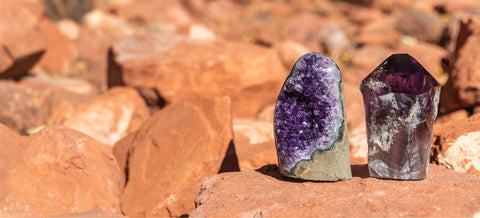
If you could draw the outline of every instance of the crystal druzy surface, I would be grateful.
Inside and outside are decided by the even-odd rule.
[[[318,53],[309,53],[299,58],[285,82],[277,99],[274,116],[274,127],[279,166],[283,175],[304,179],[333,181],[351,179],[351,174],[349,162],[347,133],[344,110],[342,77],[336,64],[329,58]]]
[[[387,59],[362,81],[360,88],[363,95],[367,126],[368,148],[368,158],[369,172],[372,177],[406,180],[417,180],[426,178],[432,142],[432,131],[433,123],[436,117],[440,90],[440,85],[415,59],[407,54],[394,54]]]

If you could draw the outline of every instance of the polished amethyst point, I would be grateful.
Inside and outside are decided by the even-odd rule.
[[[367,127],[368,147],[368,158],[369,172],[372,177],[405,180],[417,180],[426,179],[432,142],[432,126],[436,117],[440,91],[440,84],[412,57],[407,54],[394,54],[389,57],[362,81],[360,88],[363,95]]]
[[[274,120],[275,138],[280,170],[283,175],[291,177],[309,180],[331,181],[346,180],[351,179],[351,174],[346,123],[342,77],[338,68],[334,61],[324,55],[316,53],[308,53],[300,58],[296,63],[280,91],[275,107]]]

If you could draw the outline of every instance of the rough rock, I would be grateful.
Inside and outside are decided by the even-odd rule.
[[[480,104],[480,70],[480,61],[477,57],[480,52],[480,18],[476,17],[466,17],[461,21],[461,25],[458,37],[454,56],[452,72],[450,77],[442,92],[441,101],[441,105],[448,111],[456,110],[457,108],[468,107]]]
[[[129,150],[135,139],[136,135],[137,132],[133,132],[124,137],[117,142],[112,149],[112,154],[116,157],[118,166],[122,171],[122,187],[124,187],[126,182],[127,182],[127,177],[128,169],[127,164],[129,152]]]
[[[271,104],[263,108],[255,117],[259,119],[260,120],[265,121],[271,123],[273,123],[274,117],[275,104]]]
[[[480,114],[476,114],[467,118],[456,118],[449,121],[451,122],[439,123],[434,126],[434,141],[431,160],[441,165],[458,172],[473,174],[480,174]]]
[[[125,1],[114,4],[109,7],[108,10],[115,11],[115,13],[119,18],[127,21],[132,24],[135,24],[139,26],[145,26],[153,31],[162,32],[168,32],[170,33],[182,31],[188,25],[192,22],[193,18],[187,9],[183,6],[181,2],[174,0],[159,1],[153,0],[141,0],[139,1]],[[162,14],[157,12],[162,11]]]
[[[133,35],[134,31],[132,26],[131,26],[124,20],[118,17],[97,9],[87,13],[83,19],[84,25],[94,36],[102,45],[110,44],[115,41],[125,37]]]
[[[351,47],[349,39],[347,35],[347,30],[342,27],[341,24],[333,23],[329,23],[320,29],[318,36],[319,43],[321,46],[321,52],[327,55],[336,61],[340,63],[341,57],[346,50]]]
[[[125,37],[131,36],[136,30],[133,26],[129,25],[126,21],[110,13],[97,9],[95,9],[85,15],[82,22],[83,25],[79,26],[75,42],[78,52],[78,57],[71,66],[70,70],[70,74],[82,77],[92,82],[102,90],[107,90],[107,77],[105,73],[107,66],[106,54],[108,53],[108,48],[114,43]]]
[[[112,86],[125,84],[129,86],[155,89],[169,102],[196,93],[205,96],[230,96],[232,100],[233,117],[247,117],[255,114],[263,107],[274,102],[282,83],[285,76],[285,71],[279,58],[273,49],[248,44],[224,42],[203,43],[187,40],[181,37],[158,35],[149,34],[125,39],[114,45],[109,56],[109,85]]]
[[[446,12],[447,13],[456,14],[464,12],[474,12],[476,8],[477,10],[479,7],[478,2],[466,0],[461,0],[454,2],[453,2],[446,0],[437,0],[433,1],[434,8],[435,7],[436,7]]]
[[[362,95],[358,86],[358,85],[350,83],[344,83],[345,103],[346,108],[347,124],[349,129],[361,125],[361,123],[365,121],[365,117],[363,100]],[[365,127],[364,124],[363,127]]]
[[[285,4],[284,2],[262,1],[251,1],[245,4],[247,2],[229,1],[203,1],[203,2],[192,0],[194,1],[186,1],[185,5],[195,15],[203,21],[222,38],[234,41],[239,41],[249,43],[253,43],[265,46],[273,46],[282,40],[282,36],[284,24],[287,15],[292,13],[295,9],[290,5]]]
[[[380,63],[386,59],[392,52],[392,50],[386,46],[379,44],[368,44],[364,46],[355,51],[352,55],[351,64],[355,66],[356,67],[362,68],[367,70],[367,72],[372,70],[373,69]],[[363,76],[367,76],[369,74],[367,74]]]
[[[20,133],[26,133],[28,129],[34,128],[45,124],[42,108],[43,102],[40,102],[40,95],[31,88],[23,86],[11,81],[0,81],[0,122]]]
[[[76,58],[77,50],[75,46],[74,41],[63,34],[59,29],[55,23],[48,19],[42,19],[40,23],[40,30],[42,34],[45,41],[45,47],[46,51],[37,64],[34,68],[34,73],[39,74],[45,74],[53,76],[59,76],[66,75],[70,71],[72,61]]]
[[[18,83],[11,81],[1,81],[0,84],[0,111],[0,122],[22,134],[26,134],[30,130],[43,125],[58,124],[70,114],[80,103],[92,97],[95,91],[93,87],[88,83],[80,79],[40,77],[26,77]]]
[[[46,16],[54,20],[58,20],[66,18],[74,20],[77,22],[81,22],[83,15],[87,12],[92,9],[96,1],[92,0],[74,1],[66,1],[46,0],[42,0],[46,8],[45,13]]]
[[[436,125],[451,122],[456,122],[456,120],[468,119],[469,115],[468,111],[467,111],[463,109],[459,109],[461,110],[454,111],[447,114],[444,114],[436,119],[434,125]]]
[[[356,24],[358,24],[362,26],[366,24],[377,22],[378,22],[378,20],[383,18],[384,16],[381,11],[377,8],[369,7],[356,7],[349,10],[347,11],[349,19]]]
[[[214,33],[209,29],[203,25],[201,24],[194,24],[190,26],[188,32],[188,38],[192,40],[200,41],[211,42],[216,40],[216,37]]]
[[[365,116],[363,101],[362,95],[357,85],[349,83],[344,83],[345,102],[346,108],[347,122],[349,133],[349,137],[350,159],[351,164],[363,164],[367,163],[368,159],[368,149],[366,129]]]
[[[99,217],[118,218],[125,218],[126,216],[116,213],[118,214],[115,214],[98,208],[96,209],[90,210],[82,212],[74,213],[70,213],[52,216],[52,217],[56,217],[58,218],[62,217],[66,218],[73,217]]]
[[[228,97],[221,97],[210,99],[198,97],[172,103],[158,112],[152,117],[144,122],[136,134],[126,156],[116,157],[120,161],[128,158],[127,174],[128,178],[121,200],[122,210],[127,216],[177,216],[188,215],[194,208],[194,201],[201,183],[206,179],[218,173],[227,150],[233,138],[230,107],[230,101]]]
[[[214,176],[203,183],[196,201],[197,208],[191,213],[191,217],[352,217],[435,217],[439,216],[456,217],[471,217],[480,212],[480,176],[460,174],[436,165],[430,165],[429,175],[426,180],[413,182],[409,181],[402,181],[384,180],[368,177],[368,170],[366,165],[352,165],[353,179],[348,181],[331,183],[302,182],[281,177],[277,167],[270,165],[256,171],[226,173]]]
[[[20,155],[23,149],[20,145],[20,135],[12,129],[8,128],[8,127],[1,123],[0,124],[0,152],[0,159],[1,157],[0,164],[0,177],[2,177],[5,170],[10,168],[13,164],[19,161]]]
[[[20,89],[29,90],[35,94],[35,98],[31,100],[39,105],[43,116],[40,118],[43,118],[46,125],[59,124],[63,123],[66,119],[70,117],[74,110],[85,101],[88,101],[97,95],[97,90],[88,82],[79,78],[73,78],[57,77],[53,78],[48,76],[37,76],[33,77],[24,77],[19,83]],[[30,126],[31,129],[37,126]]]
[[[267,164],[277,164],[277,157],[273,133],[273,121],[269,122],[258,119],[250,118],[233,119],[233,127],[235,138],[234,142],[239,165],[241,171],[255,170]]]
[[[26,73],[41,57],[45,50],[45,44],[39,28],[39,16],[28,9],[24,3],[20,1],[14,1],[2,0],[1,2],[2,6],[0,10],[0,78],[7,78],[18,77]]]
[[[306,11],[297,13],[290,17],[286,24],[283,36],[287,39],[292,39],[303,44],[311,51],[319,51],[323,47],[320,43],[320,34],[321,30],[330,25],[337,25],[341,26],[344,21],[340,18],[334,19],[328,19],[330,18],[311,12]]]
[[[379,16],[372,22],[366,24],[359,27],[359,31],[358,36],[355,37],[357,42],[361,44],[379,44],[384,45],[388,47],[394,47],[397,45],[401,35],[399,32],[394,29],[395,23],[395,19],[391,16]]]
[[[350,156],[350,160],[351,164],[364,164],[368,163],[368,140],[365,121],[358,123],[360,124],[352,128],[349,128],[349,140]]]
[[[305,54],[309,52],[309,50],[302,44],[298,42],[291,40],[285,40],[275,45],[275,49],[276,49],[286,69],[292,69],[295,63],[298,59],[300,57]]]
[[[0,148],[2,156],[0,160],[0,216],[46,216],[67,213],[73,213],[98,208],[113,213],[120,213],[121,176],[120,171],[114,157],[108,147],[98,142],[92,138],[76,131],[62,127],[48,127],[31,136],[14,137],[15,143],[5,143],[0,139]]]
[[[127,87],[116,87],[79,107],[63,124],[66,126],[84,133],[96,139],[100,142],[113,146],[119,140],[128,134],[137,130],[141,125],[150,115],[149,110],[144,101],[135,89]]]
[[[443,29],[442,22],[439,16],[436,14],[420,10],[410,9],[401,14],[396,21],[396,29],[405,35],[408,35],[420,40],[424,41],[433,42],[438,42],[442,34]]]

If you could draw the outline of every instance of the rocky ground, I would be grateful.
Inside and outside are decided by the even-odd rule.
[[[69,217],[96,216],[191,216],[195,217],[226,216],[258,217],[269,216],[476,216],[480,216],[480,69],[480,2],[476,0],[397,0],[393,1],[375,0],[322,0],[306,1],[272,0],[260,1],[238,0],[96,0],[70,1],[42,0],[0,0],[0,216],[46,216]],[[307,182],[285,179],[278,172],[272,125],[275,99],[283,82],[297,58],[309,51],[321,52],[335,60],[342,72],[345,89],[353,179],[345,182],[329,183]],[[367,144],[362,97],[359,88],[360,81],[392,53],[410,53],[442,84],[439,115],[435,123],[429,175],[426,180],[412,182],[373,179],[367,174]]]

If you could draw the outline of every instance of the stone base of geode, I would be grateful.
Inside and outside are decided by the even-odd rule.
[[[299,161],[291,171],[292,172],[288,172],[282,171],[282,175],[295,178],[307,180],[320,181],[341,181],[350,180],[352,177],[349,155],[348,135],[344,134],[343,140],[336,145],[336,150],[327,151],[322,153],[317,150],[314,154],[312,160]]]

